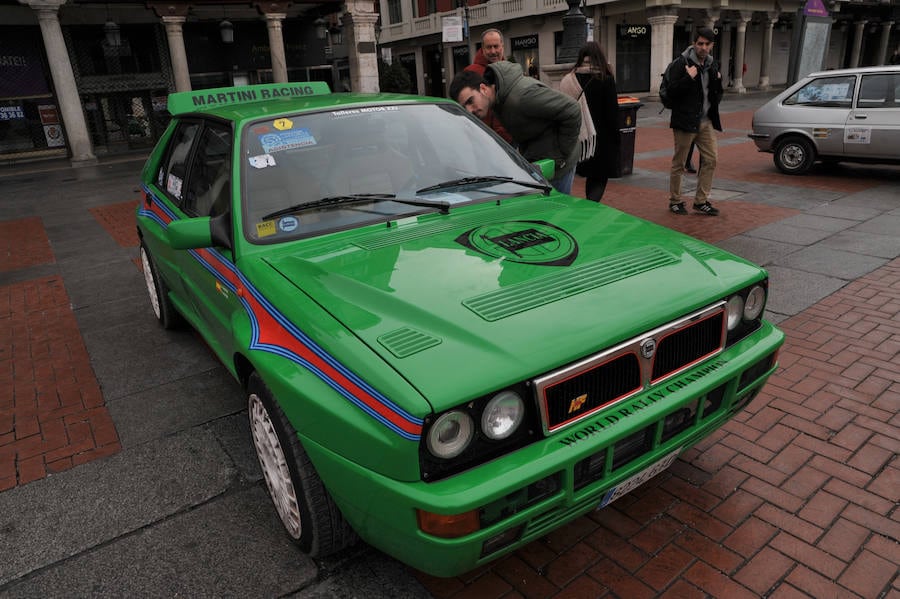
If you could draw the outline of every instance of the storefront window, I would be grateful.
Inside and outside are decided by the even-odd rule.
[[[537,34],[527,36],[514,38],[510,39],[511,47],[511,56],[514,61],[522,66],[524,74],[537,78],[539,78],[539,39]]]

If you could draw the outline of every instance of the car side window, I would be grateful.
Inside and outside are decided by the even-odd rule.
[[[798,105],[832,107],[850,107],[855,89],[856,77],[852,76],[821,77],[810,82],[802,87],[783,102],[787,105]]]
[[[232,134],[228,127],[215,123],[209,123],[203,129],[194,152],[191,166],[185,187],[183,209],[189,216],[216,216],[227,211],[230,205],[231,193],[231,164]]]
[[[859,95],[857,102],[857,108],[894,108],[899,107],[897,93],[900,86],[900,75],[889,73],[863,75]]]
[[[185,179],[187,175],[188,161],[192,147],[200,127],[198,123],[181,123],[173,136],[168,147],[168,156],[157,176],[157,183],[176,204],[180,206],[183,202]]]

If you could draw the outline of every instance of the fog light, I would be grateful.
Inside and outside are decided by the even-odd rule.
[[[478,509],[460,514],[448,515],[431,513],[423,510],[417,510],[417,518],[419,527],[421,531],[434,536],[444,538],[458,538],[480,530],[479,515]]]
[[[485,541],[482,548],[481,557],[484,557],[500,550],[514,543],[520,538],[523,528],[521,525],[505,531]]]

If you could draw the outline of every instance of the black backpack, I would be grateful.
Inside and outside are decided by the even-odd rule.
[[[661,76],[662,77],[659,88],[659,97],[664,109],[672,109],[671,98],[668,92],[669,77],[669,73],[675,63],[680,61],[683,58],[679,56],[669,64]]]

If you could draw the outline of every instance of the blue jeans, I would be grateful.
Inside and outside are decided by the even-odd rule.
[[[550,184],[558,191],[565,194],[570,194],[574,181],[575,169],[572,169],[564,174],[554,178],[555,179],[550,180]]]

